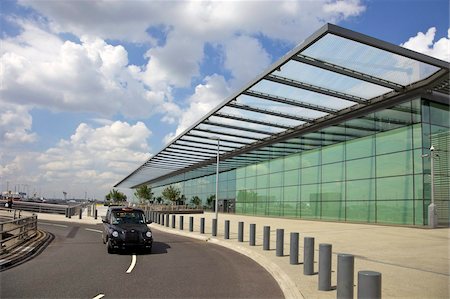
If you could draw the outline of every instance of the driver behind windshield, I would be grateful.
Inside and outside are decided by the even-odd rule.
[[[123,223],[130,224],[145,224],[144,217],[143,213],[135,212],[121,212],[120,211],[112,213],[112,224],[116,225],[119,224],[125,224]]]

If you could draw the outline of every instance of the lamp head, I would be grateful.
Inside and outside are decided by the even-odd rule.
[[[430,151],[434,151],[435,149],[436,148],[432,145],[430,148]]]

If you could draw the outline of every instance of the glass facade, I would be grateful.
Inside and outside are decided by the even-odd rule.
[[[422,226],[427,224],[427,208],[430,202],[430,160],[421,156],[428,153],[431,143],[448,158],[449,112],[448,106],[420,99],[414,100],[321,130],[294,138],[287,142],[305,145],[312,149],[303,150],[278,158],[220,173],[219,180],[219,203],[232,202],[236,213],[241,214],[323,220]],[[202,176],[198,173],[187,173],[152,186],[156,196],[160,196],[163,189],[170,184],[176,184],[182,191],[188,201],[194,196],[199,196],[205,205],[208,197],[215,194],[215,175]],[[448,159],[443,158],[434,163],[439,175],[439,194],[436,198],[440,211],[440,222],[448,221]],[[447,193],[441,190],[447,188]]]

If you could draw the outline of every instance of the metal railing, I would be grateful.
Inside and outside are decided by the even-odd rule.
[[[37,215],[30,216],[21,218],[16,218],[17,214],[20,214],[20,211],[13,210],[11,216],[12,220],[7,220],[3,216],[0,225],[0,255],[8,251],[12,248],[28,240],[36,235],[37,231]]]
[[[34,202],[18,201],[13,201],[13,209],[38,213],[66,214],[68,208],[72,212],[72,216],[76,214],[82,206],[82,204],[72,205],[60,204],[38,203]],[[7,201],[0,200],[0,204],[3,208],[5,202]]]

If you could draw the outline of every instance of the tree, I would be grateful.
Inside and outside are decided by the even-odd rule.
[[[201,204],[201,199],[197,196],[193,196],[191,200],[191,203],[197,207]]]
[[[176,203],[180,198],[181,192],[179,189],[171,185],[170,185],[163,190],[162,193],[163,198],[172,202],[172,204]]]
[[[148,186],[148,185],[144,185],[137,188],[134,194],[139,200],[141,204],[143,204],[147,201],[151,203],[153,203],[153,195],[151,187]]]
[[[105,197],[105,198],[107,201],[120,202],[126,201],[127,197],[125,194],[115,189],[112,189]]]
[[[207,204],[209,208],[212,208],[212,203],[215,199],[215,195],[213,194],[208,197],[207,198]]]

